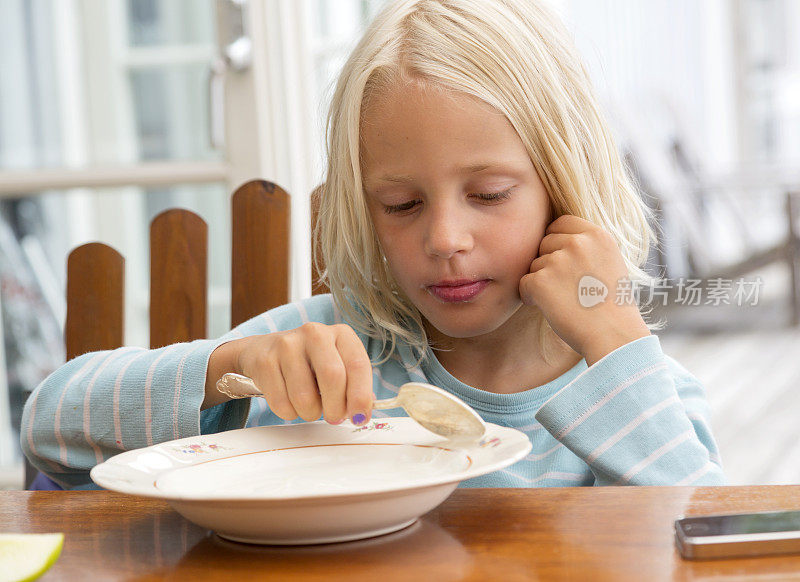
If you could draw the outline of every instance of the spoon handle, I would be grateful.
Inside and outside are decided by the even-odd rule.
[[[253,381],[249,377],[234,373],[226,373],[216,382],[216,387],[218,391],[233,399],[252,397],[264,396]]]
[[[251,378],[235,373],[226,373],[217,382],[216,387],[218,391],[233,399],[252,397],[264,397],[264,395]],[[396,408],[402,406],[399,402],[399,397],[380,400],[373,401],[373,409],[387,409]]]
[[[373,405],[373,409],[377,409],[379,410],[384,409],[388,409],[400,407],[403,405],[399,401],[399,397],[394,397],[389,399],[379,400],[374,400]]]

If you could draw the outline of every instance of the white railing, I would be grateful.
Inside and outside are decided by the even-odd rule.
[[[70,169],[66,168],[7,171],[0,171],[0,197],[17,197],[37,194],[49,190],[63,190],[75,188],[96,188],[134,186],[147,187],[180,184],[226,182],[229,177],[229,165],[224,161],[191,161],[189,162],[152,162],[140,164]]]

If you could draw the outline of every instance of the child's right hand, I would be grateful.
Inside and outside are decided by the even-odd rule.
[[[264,394],[271,411],[284,420],[293,420],[299,416],[306,421],[316,421],[322,414],[328,423],[337,424],[349,417],[356,424],[362,424],[369,420],[374,398],[372,387],[372,366],[365,348],[351,327],[342,324],[330,325],[312,322],[295,329],[263,335],[249,336],[223,344],[213,352],[209,364],[206,391],[223,373],[232,371],[250,377]]]

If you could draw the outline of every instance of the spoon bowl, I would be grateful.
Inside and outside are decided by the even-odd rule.
[[[401,386],[395,398],[374,401],[373,409],[404,408],[407,414],[425,428],[436,434],[454,440],[466,439],[471,440],[478,440],[485,434],[486,426],[481,417],[470,407],[461,400],[442,389],[429,384],[418,382],[410,382]]]

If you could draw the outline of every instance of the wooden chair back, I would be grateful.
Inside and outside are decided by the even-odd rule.
[[[102,243],[92,242],[76,248],[69,254],[67,262],[67,307],[65,327],[66,356],[68,360],[88,351],[113,349],[122,345],[124,341],[124,257],[111,247]]]
[[[260,313],[289,301],[289,245],[290,202],[288,193],[271,182],[256,180],[241,185],[232,196],[231,323],[233,327]],[[150,226],[150,348],[207,337],[207,299],[208,229],[204,220],[193,212],[183,209],[170,209],[156,216]],[[124,258],[109,245],[93,242],[80,246],[69,254],[67,270],[67,311],[65,337],[68,360],[86,352],[121,347],[124,342]]]

